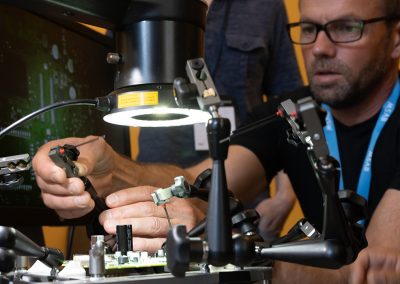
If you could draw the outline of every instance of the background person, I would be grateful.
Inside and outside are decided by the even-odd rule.
[[[286,31],[287,17],[283,0],[209,0],[205,38],[205,61],[218,91],[223,98],[232,100],[236,111],[236,126],[245,122],[250,111],[255,107],[263,103],[265,97],[276,96],[297,89],[303,85],[299,72],[293,48]],[[195,143],[193,126],[179,126],[173,127],[141,128],[139,134],[139,152],[136,161],[143,162],[171,163],[183,167],[190,167],[209,157],[208,151],[200,151],[195,149]],[[265,239],[273,239],[279,235],[285,220],[294,204],[295,198],[288,178],[282,173],[276,177],[276,194],[274,198],[269,198],[269,186],[246,206],[256,208],[260,215],[259,232]],[[172,152],[171,149],[180,149]]]

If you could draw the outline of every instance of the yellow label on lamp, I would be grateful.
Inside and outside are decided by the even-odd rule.
[[[119,95],[118,96],[118,109],[123,108],[140,106],[153,105],[158,105],[158,92],[156,91],[136,91],[134,92],[129,92]]]

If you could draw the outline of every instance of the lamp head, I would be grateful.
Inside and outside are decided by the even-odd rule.
[[[178,106],[175,98],[173,84],[175,78],[186,76],[185,66],[188,59],[202,57],[204,52],[204,33],[206,18],[207,4],[200,0],[147,0],[140,2],[133,1],[135,9],[131,9],[129,13],[125,16],[124,25],[118,27],[115,32],[116,46],[116,52],[118,60],[107,60],[116,65],[115,90],[109,94],[114,104],[109,114],[104,117],[105,122],[122,125],[146,127],[175,126],[206,122],[210,115],[196,107],[186,107]]]
[[[199,123],[206,123],[210,117],[209,113],[194,106],[178,106],[174,93],[173,86],[168,84],[160,85],[137,86],[114,91],[110,94],[113,98],[113,103],[114,107],[111,109],[110,113],[103,117],[105,121],[113,124],[137,127],[162,127],[188,125]]]

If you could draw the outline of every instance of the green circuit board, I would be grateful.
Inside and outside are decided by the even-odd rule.
[[[113,67],[108,65],[105,59],[110,47],[78,32],[67,28],[50,20],[17,8],[5,5],[0,5],[0,129],[3,129],[23,116],[43,107],[56,102],[73,99],[92,98],[106,95],[112,90],[114,73]],[[104,123],[102,119],[103,114],[89,106],[73,106],[49,111],[25,123],[11,132],[7,136],[0,140],[0,157],[26,153],[33,157],[38,148],[46,142],[57,138],[74,136],[99,135],[104,134]],[[25,174],[25,183],[18,187],[10,189],[0,190],[0,206],[43,206],[38,188],[35,183],[33,171]]]

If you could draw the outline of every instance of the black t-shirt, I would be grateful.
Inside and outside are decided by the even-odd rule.
[[[286,130],[291,127],[285,120],[281,119],[251,132],[232,138],[231,144],[241,145],[251,150],[257,156],[264,167],[268,182],[282,169],[288,174],[305,216],[313,224],[321,231],[322,225],[323,212],[321,191],[318,185],[315,176],[307,156],[305,145],[295,146],[287,142]],[[371,216],[387,188],[400,189],[400,106],[398,102],[395,110],[385,125],[375,146],[372,161],[372,171],[371,184],[368,205],[368,220]],[[375,123],[379,114],[377,115],[362,123],[349,127],[343,125],[335,120],[335,124],[344,182],[344,188],[356,190],[360,171]],[[308,88],[303,88],[296,92],[283,96],[270,98],[269,102],[255,109],[251,116],[252,121],[268,116],[275,113],[280,102],[289,98],[296,101],[311,94]]]

